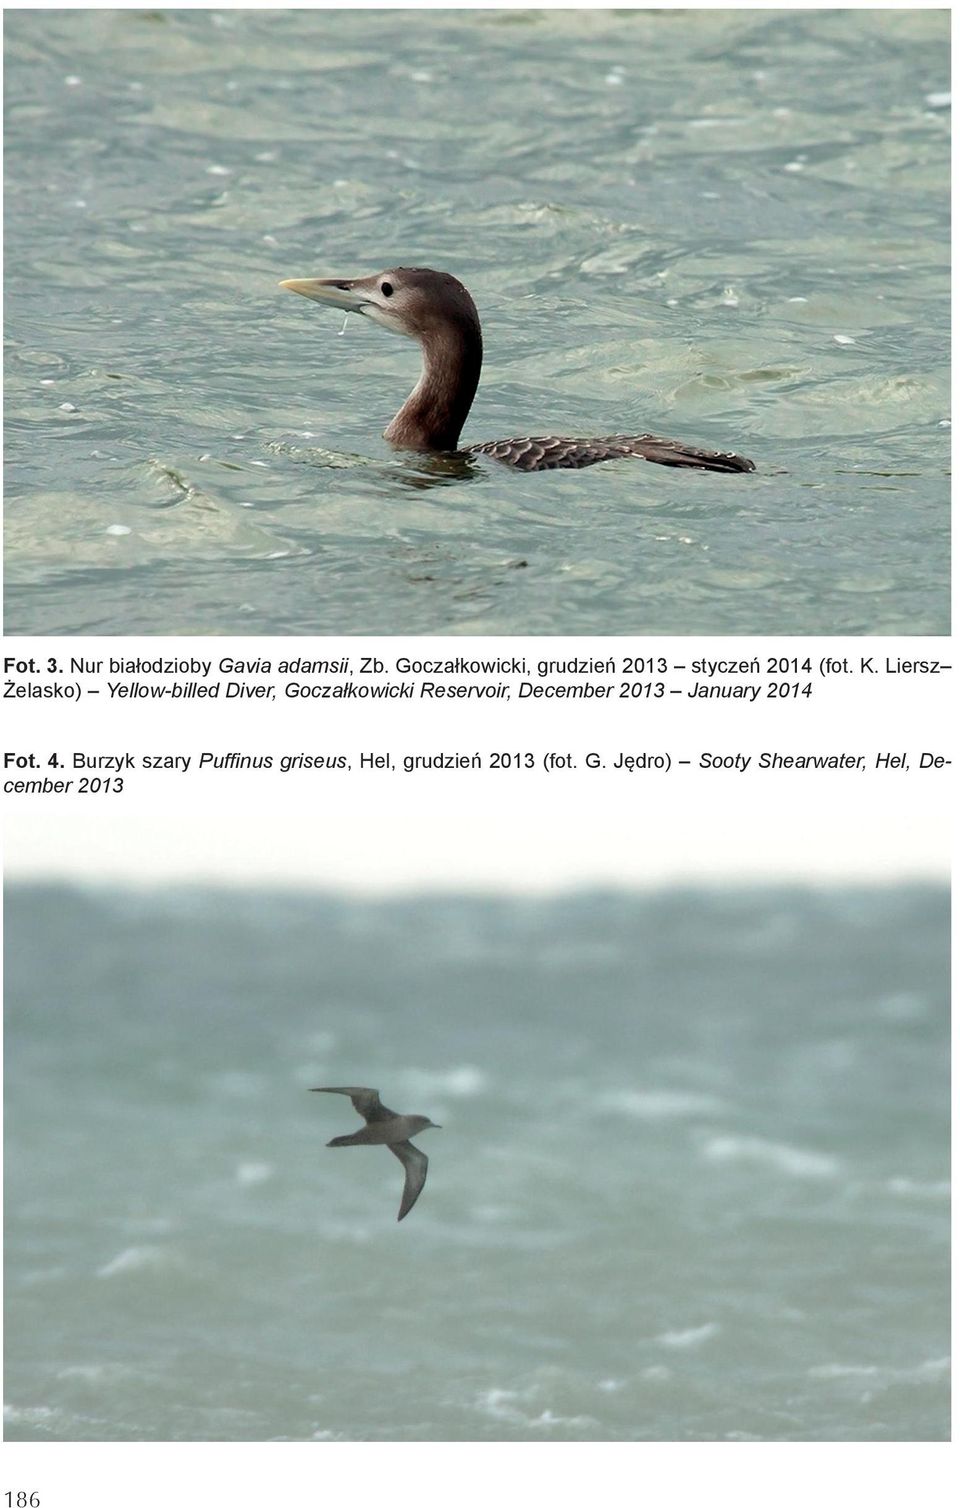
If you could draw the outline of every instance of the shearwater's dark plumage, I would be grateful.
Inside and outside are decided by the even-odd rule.
[[[405,1167],[405,1183],[397,1220],[402,1220],[414,1205],[425,1183],[429,1158],[409,1139],[429,1128],[440,1129],[427,1117],[416,1115],[399,1115],[382,1104],[377,1090],[364,1087],[343,1087],[322,1087],[311,1091],[343,1094],[349,1096],[355,1109],[366,1121],[365,1127],[351,1135],[333,1138],[327,1145],[333,1147],[360,1145],[386,1145]]]
[[[419,383],[385,431],[385,437],[398,447],[429,452],[455,452],[477,388],[482,362],[482,334],[476,307],[467,289],[450,274],[424,268],[396,268],[374,276],[354,279],[285,280],[280,286],[320,302],[366,316],[389,329],[420,342],[424,369]],[[598,438],[524,437],[462,446],[461,454],[484,454],[524,471],[583,467],[617,457],[635,457],[662,465],[723,472],[753,472],[755,463],[732,452],[717,452],[646,434],[637,436],[615,435]]]

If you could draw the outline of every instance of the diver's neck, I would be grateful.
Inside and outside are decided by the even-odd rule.
[[[385,432],[385,438],[398,447],[434,451],[455,451],[477,388],[482,362],[482,340],[479,332],[467,332],[449,325],[435,335],[427,335],[422,342],[423,371],[419,382]]]

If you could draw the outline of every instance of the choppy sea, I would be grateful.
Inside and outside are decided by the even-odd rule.
[[[7,897],[7,1438],[23,1440],[935,1440],[948,1434],[948,1115],[947,894],[939,887],[581,893],[542,899],[437,895],[387,902],[298,893],[173,890],[127,892],[10,885]],[[345,1098],[308,1094],[312,1084],[371,1084],[394,1109],[426,1114],[443,1126],[420,1138],[431,1164],[420,1202],[398,1225],[401,1167],[382,1148],[327,1149],[325,1142],[360,1125]]]

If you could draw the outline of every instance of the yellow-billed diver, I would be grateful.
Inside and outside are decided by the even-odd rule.
[[[388,329],[419,341],[424,365],[420,381],[383,434],[396,447],[436,453],[455,452],[478,385],[483,355],[481,328],[475,304],[467,289],[453,275],[425,268],[395,268],[373,276],[350,279],[289,279],[279,286],[311,299],[365,316]],[[721,472],[749,472],[756,469],[752,461],[732,452],[716,452],[647,434],[633,436],[620,434],[598,438],[526,437],[478,443],[461,448],[460,454],[484,454],[524,471],[583,467],[614,458],[631,456],[663,465]]]
[[[319,1087],[311,1092],[331,1092],[349,1096],[355,1109],[367,1123],[362,1129],[350,1135],[336,1137],[326,1144],[330,1147],[361,1145],[385,1145],[403,1164],[405,1171],[404,1191],[397,1219],[401,1221],[414,1205],[425,1183],[428,1165],[428,1157],[411,1142],[410,1138],[429,1128],[441,1129],[427,1117],[418,1115],[401,1115],[382,1105],[377,1089],[355,1087]]]

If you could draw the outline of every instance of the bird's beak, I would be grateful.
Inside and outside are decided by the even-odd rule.
[[[361,312],[370,302],[367,290],[356,285],[367,280],[317,279],[292,279],[279,282],[280,287],[319,302],[351,312]]]

